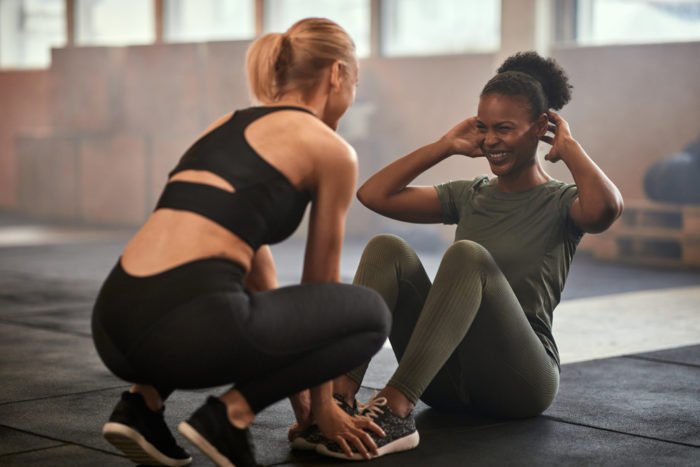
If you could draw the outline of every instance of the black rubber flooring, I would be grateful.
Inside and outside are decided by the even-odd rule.
[[[118,396],[128,385],[112,376],[100,363],[90,340],[89,321],[91,305],[100,283],[120,252],[122,241],[101,242],[72,245],[0,248],[0,466],[126,466],[131,464],[100,437],[100,429]],[[540,417],[518,421],[505,421],[464,414],[441,413],[419,404],[415,413],[422,441],[416,450],[371,461],[373,466],[440,466],[639,465],[700,466],[700,345],[564,365],[560,391],[555,403]],[[658,270],[601,264],[582,254],[574,263],[564,299],[629,291],[700,284],[700,272]],[[287,403],[282,401],[262,413],[254,423],[253,434],[259,461],[266,465],[289,466],[342,465],[317,455],[291,452],[286,444],[286,429],[294,417]],[[166,418],[174,426],[196,408],[212,391],[177,391],[167,405]],[[386,380],[396,365],[390,350],[383,350],[372,365],[361,394],[366,398]],[[277,255],[282,282],[293,282],[298,267],[296,246]],[[207,460],[195,452],[193,465],[210,465]],[[349,247],[349,265],[362,246]]]

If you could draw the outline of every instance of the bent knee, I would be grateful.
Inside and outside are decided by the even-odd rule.
[[[381,234],[372,238],[365,247],[363,254],[363,259],[366,257],[377,257],[394,259],[404,257],[408,255],[415,255],[415,253],[411,246],[403,239],[397,235],[389,234]]]
[[[391,314],[386,303],[380,294],[371,288],[362,286],[356,286],[358,293],[357,307],[361,315],[360,319],[367,331],[377,333],[383,335],[384,339],[388,336],[391,328]]]
[[[453,243],[446,251],[443,257],[443,261],[455,261],[462,265],[474,265],[484,266],[496,264],[495,262],[487,249],[478,243],[470,240],[460,240]]]

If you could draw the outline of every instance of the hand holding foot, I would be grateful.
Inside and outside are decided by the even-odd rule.
[[[359,452],[362,457],[368,460],[378,455],[377,446],[367,430],[371,431],[380,437],[385,436],[383,430],[376,424],[368,418],[362,417],[351,417],[336,405],[329,405],[327,410],[322,411],[317,417],[317,422],[322,433],[327,439],[336,442],[348,457],[352,457],[352,450],[351,445]]]

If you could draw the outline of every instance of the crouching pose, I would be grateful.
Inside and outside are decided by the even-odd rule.
[[[247,429],[259,411],[290,395],[299,426],[317,425],[324,436],[341,444],[351,456],[350,446],[367,457],[377,449],[367,430],[379,436],[383,433],[371,420],[350,417],[333,400],[330,380],[366,361],[383,345],[389,330],[390,314],[379,294],[367,288],[338,284],[345,216],[355,189],[357,163],[354,151],[335,131],[341,117],[354,100],[358,69],[353,41],[339,25],[324,19],[305,19],[295,24],[284,34],[267,34],[252,44],[248,54],[248,74],[253,95],[265,105],[238,110],[218,120],[188,150],[173,171],[152,215],[129,243],[103,285],[94,308],[92,324],[95,345],[102,360],[114,374],[136,385],[122,395],[103,430],[104,436],[136,463],[177,466],[191,463],[191,458],[176,442],[163,419],[163,402],[176,389],[204,388],[235,383],[233,388],[217,397],[212,396],[178,428],[184,436],[220,466],[256,465]],[[284,240],[296,230],[309,203],[311,208],[302,285],[278,288],[269,245]]]

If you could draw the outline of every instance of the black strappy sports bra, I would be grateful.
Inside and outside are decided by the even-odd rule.
[[[227,121],[198,140],[182,157],[170,176],[186,170],[201,170],[211,172],[223,178],[233,186],[235,191],[231,192],[209,185],[195,182],[173,181],[167,184],[156,206],[156,210],[165,208],[195,212],[221,225],[239,237],[256,250],[262,245],[281,242],[293,233],[301,221],[310,198],[309,193],[299,190],[276,168],[259,156],[248,143],[244,136],[245,127],[257,119],[278,110],[297,110],[312,113],[306,109],[292,106],[253,107],[237,111]]]

